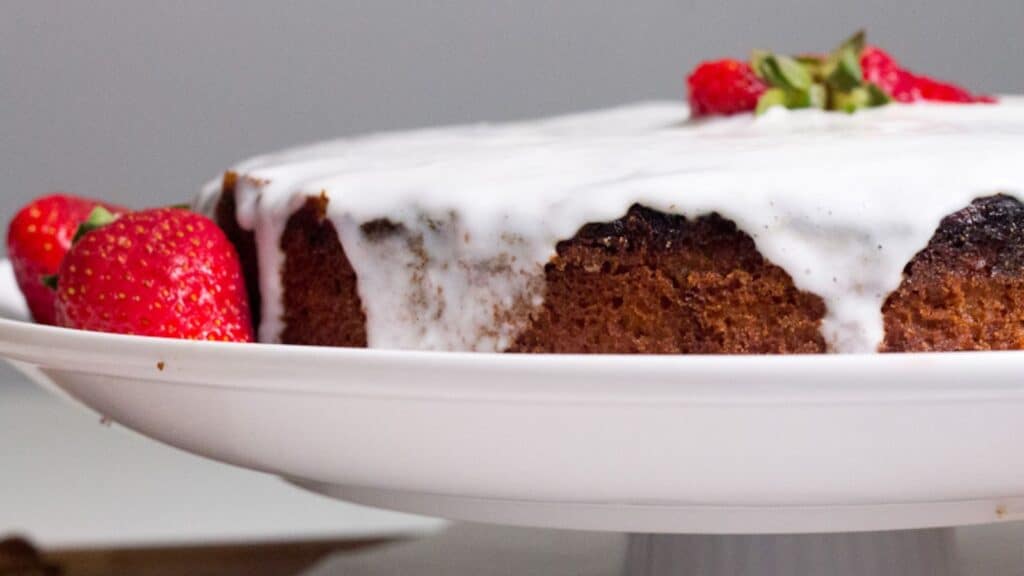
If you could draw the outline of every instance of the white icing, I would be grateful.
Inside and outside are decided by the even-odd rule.
[[[309,195],[328,194],[329,214],[358,278],[358,288],[366,311],[369,346],[382,348],[465,350],[502,350],[514,335],[516,323],[495,323],[494,315],[539,303],[538,281],[559,240],[571,238],[584,223],[617,220],[634,203],[692,218],[716,211],[752,236],[761,254],[788,272],[798,287],[823,297],[828,310],[821,329],[833,352],[871,352],[884,338],[880,306],[901,281],[904,265],[927,243],[943,217],[969,204],[975,198],[1001,192],[1024,198],[1024,100],[1004,99],[998,106],[933,104],[897,105],[850,114],[775,109],[759,118],[747,115],[688,123],[685,105],[654,103],[533,122],[457,127],[368,136],[300,148],[244,162],[233,170],[244,176],[237,190],[239,224],[256,231],[264,297],[262,341],[276,341],[281,331],[280,238],[286,220]],[[381,218],[403,225],[405,234],[382,241],[369,241],[359,225]],[[219,190],[215,182],[206,188],[198,203],[209,209]]]

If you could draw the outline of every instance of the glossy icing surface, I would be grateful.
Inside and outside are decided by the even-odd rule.
[[[849,114],[774,109],[765,114],[689,122],[685,104],[651,103],[531,122],[466,126],[374,135],[325,143],[252,159],[238,165],[238,222],[257,233],[264,307],[261,341],[276,341],[281,331],[280,237],[289,216],[310,196],[325,193],[330,199],[328,213],[357,274],[371,348],[496,351],[507,347],[529,308],[542,301],[543,265],[554,255],[556,242],[572,237],[583,224],[619,219],[634,202],[691,218],[716,211],[752,236],[761,254],[790,274],[798,287],[823,297],[828,310],[821,331],[834,352],[873,352],[884,336],[880,309],[886,296],[899,285],[905,264],[926,245],[942,218],[978,198],[1000,192],[1024,198],[1024,102],[1009,97],[997,105],[896,105]],[[404,233],[383,239],[367,237],[360,225],[380,218],[402,225]],[[219,194],[217,183],[206,188],[197,203],[209,211]]]

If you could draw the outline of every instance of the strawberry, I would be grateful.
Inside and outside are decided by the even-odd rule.
[[[939,81],[925,76],[917,75],[915,83],[917,90],[920,94],[922,100],[958,103],[991,103],[995,101],[992,97],[974,95],[965,89],[950,83]]]
[[[861,53],[860,60],[864,81],[878,86],[895,101],[906,103],[922,99],[915,75],[902,68],[893,57],[880,48],[873,46],[866,46]]]
[[[701,63],[687,79],[690,106],[694,116],[719,115],[728,115],[754,111],[761,96],[769,87],[754,72],[747,62],[730,59]]]
[[[828,54],[810,53],[793,57],[762,50],[752,51],[750,63],[729,59],[702,63],[692,72],[687,80],[692,116],[727,115],[748,112],[759,114],[776,107],[792,109],[814,108],[852,113],[862,109],[884,106],[892,102],[938,101],[961,103],[995,102],[995,98],[975,95],[958,86],[914,73],[904,68],[891,56],[880,48],[866,44],[864,31],[858,31]]]
[[[865,81],[876,85],[895,100],[904,103],[918,101],[934,101],[958,103],[991,103],[996,100],[992,97],[975,95],[961,87],[911,72],[903,68],[886,52],[875,46],[866,46],[861,54],[861,65]]]
[[[21,209],[12,220],[8,228],[7,245],[18,285],[36,322],[47,324],[55,324],[55,291],[43,283],[44,277],[56,274],[65,255],[71,246],[74,235],[96,206],[102,206],[113,213],[124,213],[126,209],[97,201],[65,194],[54,194],[36,199]]]
[[[83,236],[69,251],[60,269],[56,309],[58,322],[65,327],[104,332],[185,339],[248,342],[253,340],[250,311],[239,259],[233,246],[218,226],[206,217],[178,208],[162,208],[127,214]]]

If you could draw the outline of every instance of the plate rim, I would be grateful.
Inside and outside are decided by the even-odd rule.
[[[1024,383],[1009,376],[1024,369],[1024,350],[874,354],[715,355],[580,354],[526,354],[368,349],[274,344],[194,341],[83,331],[0,317],[0,357],[56,371],[157,381],[166,384],[269,391],[404,397],[606,402],[720,402],[749,404],[836,401],[935,401],[1003,398],[1024,400]],[[474,386],[423,386],[424,369],[473,376]],[[0,282],[0,303],[12,310],[25,307],[12,281]],[[543,389],[529,384],[530,378],[558,376],[573,384],[564,390]],[[409,384],[381,386],[372,383],[381,374],[393,375],[405,371]],[[897,369],[910,375],[900,386],[875,384]],[[333,372],[342,374],[333,383],[311,383]],[[982,382],[966,387],[950,374]],[[0,274],[10,275],[10,261],[1,259]],[[755,388],[745,382],[755,377],[763,381]],[[623,386],[622,379],[636,380]]]
[[[549,380],[554,373],[576,384],[588,379],[594,381],[595,402],[610,396],[621,402],[625,397],[670,403],[679,399],[754,403],[799,401],[842,394],[849,400],[881,395],[888,399],[941,400],[960,398],[1024,397],[1024,382],[1006,376],[1024,369],[1024,351],[996,351],[912,354],[804,355],[677,355],[673,356],[631,355],[528,354],[408,351],[189,341],[80,331],[0,318],[0,356],[52,370],[156,380],[169,384],[280,391],[436,397],[468,396],[481,397],[496,393],[535,398],[541,390],[516,383],[542,374]],[[475,388],[444,386],[432,391],[422,385],[390,386],[361,385],[355,380],[375,380],[367,375],[407,371],[411,380],[421,380],[423,369],[477,375]],[[872,381],[895,369],[911,375],[902,386],[876,386]],[[317,379],[334,370],[353,375],[325,388],[303,380]],[[984,383],[966,388],[948,377],[955,371]],[[615,378],[639,379],[617,394],[607,383]],[[735,380],[756,377],[763,381],[758,390]],[[554,400],[559,392],[551,390],[539,395]]]

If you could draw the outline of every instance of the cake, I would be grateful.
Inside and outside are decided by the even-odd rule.
[[[896,104],[849,113],[772,108],[765,113],[691,119],[687,104],[654,102],[543,120],[496,125],[474,125],[365,136],[299,148],[242,162],[203,190],[196,206],[215,218],[235,244],[243,262],[261,342],[417,350],[553,353],[794,353],[1014,349],[1024,345],[1024,102],[1008,97],[993,105]]]

